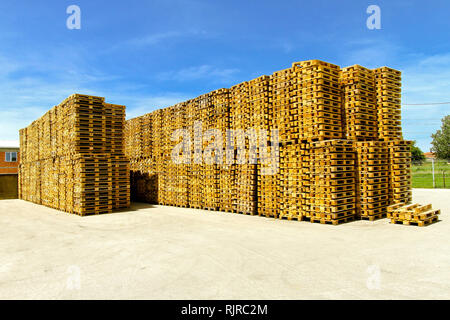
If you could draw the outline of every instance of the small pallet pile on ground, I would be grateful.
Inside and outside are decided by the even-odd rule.
[[[310,221],[336,225],[345,222],[353,221],[355,219],[356,207],[356,198],[355,194],[356,190],[355,171],[355,154],[351,140],[326,140],[313,143],[313,149],[311,153],[311,216]]]
[[[394,140],[387,143],[389,151],[389,196],[390,204],[401,203],[409,204],[412,200],[411,167],[411,150],[410,152],[411,141],[399,140]]]
[[[357,156],[357,216],[362,219],[372,221],[386,217],[386,208],[389,204],[389,179],[388,150],[385,142],[373,141],[359,142],[355,141],[354,144]]]
[[[432,204],[423,205],[417,204],[410,204],[399,203],[391,205],[387,208],[388,212],[388,216],[393,224],[400,224],[420,226],[426,226],[433,223],[438,221],[438,216],[440,213],[440,209],[432,209]]]
[[[343,126],[345,138],[358,141],[377,140],[377,106],[376,101],[375,78],[373,71],[358,65],[343,68],[340,77],[340,82],[342,87],[343,103]]]
[[[377,96],[378,129],[378,134],[379,138],[385,141],[396,140],[402,140],[401,117],[401,72],[387,67],[382,67],[380,68],[374,69],[375,77],[375,81]]]
[[[123,153],[123,138],[125,115],[125,106],[104,103],[104,98],[75,94],[69,97],[35,121],[28,128],[20,130],[22,155],[20,167],[21,183],[21,198],[33,202],[64,211],[81,215],[108,213],[115,209],[128,207],[130,203],[130,184],[128,162]]]

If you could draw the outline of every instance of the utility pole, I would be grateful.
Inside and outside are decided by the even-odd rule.
[[[442,171],[443,177],[443,187],[446,188],[445,177],[445,171],[444,170]]]

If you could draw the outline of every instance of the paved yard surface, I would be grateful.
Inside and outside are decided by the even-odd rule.
[[[386,219],[373,222],[361,221],[335,226],[279,220],[226,213],[139,204],[134,204],[130,211],[100,216],[80,217],[19,200],[0,200],[0,299],[239,299],[303,299],[307,298],[328,299],[397,299],[450,298],[450,190],[414,189],[414,202],[433,203],[434,207],[442,209],[441,222],[425,227],[390,225]]]

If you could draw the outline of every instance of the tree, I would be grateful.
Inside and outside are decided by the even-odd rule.
[[[421,149],[417,146],[416,145],[416,141],[413,141],[412,145],[411,143],[411,160],[414,162],[423,163],[421,162],[425,161],[425,156]]]
[[[442,124],[441,129],[437,130],[436,133],[431,135],[433,139],[432,144],[432,151],[436,153],[436,157],[442,159],[450,159],[450,115],[446,115],[442,120]]]

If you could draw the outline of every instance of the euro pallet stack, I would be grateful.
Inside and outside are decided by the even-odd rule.
[[[110,212],[115,209],[128,207],[130,193],[128,162],[123,153],[123,131],[125,110],[123,106],[108,104],[104,103],[104,98],[84,95],[74,94],[49,111],[25,129],[21,130],[21,146],[22,154],[20,168],[21,198],[30,201],[68,212],[84,215]]]
[[[277,206],[277,192],[278,156],[272,153],[277,151],[277,146],[271,145],[271,141],[274,141],[272,136],[273,132],[270,131],[273,115],[270,103],[271,94],[270,85],[270,76],[262,76],[249,81],[249,109],[250,117],[249,122],[254,135],[254,141],[257,141],[255,148],[257,160],[257,211],[258,215],[270,217],[278,217]]]
[[[311,215],[310,221],[336,225],[345,222],[353,221],[355,217],[356,209],[355,151],[350,140],[327,140],[313,143],[313,149],[311,152]]]
[[[272,120],[270,123],[271,128],[278,129],[279,139],[280,143],[279,150],[273,150],[270,147],[270,152],[274,151],[279,158],[279,167],[276,175],[267,177],[269,179],[275,179],[271,181],[276,185],[276,207],[274,208],[275,214],[280,218],[292,218],[290,207],[291,202],[290,197],[290,187],[289,178],[287,175],[292,160],[287,157],[287,152],[284,145],[291,144],[295,137],[291,134],[293,129],[295,130],[295,126],[291,119],[290,114],[297,106],[293,104],[292,97],[292,92],[295,86],[295,75],[292,70],[292,67],[272,73],[269,81],[270,87],[270,97],[269,101],[271,108]]]
[[[377,98],[378,128],[378,134],[379,138],[385,141],[398,140],[402,140],[401,119],[401,72],[387,67],[383,67],[374,69]]]
[[[300,103],[302,115],[300,140],[309,141],[317,141],[335,139],[342,139],[342,111],[341,92],[339,83],[340,67],[332,64],[317,60],[310,60],[292,64],[297,75],[298,83],[298,92],[296,101]]]
[[[389,196],[390,204],[403,203],[408,204],[412,202],[411,177],[411,150],[410,152],[411,141],[399,140],[388,141],[389,155]]]
[[[399,224],[419,226],[426,226],[438,221],[438,215],[440,214],[440,210],[432,209],[432,205],[430,204],[425,205],[415,204],[406,205],[402,203],[398,203],[388,207],[388,218],[390,218],[392,224]]]
[[[358,65],[343,68],[340,77],[340,82],[342,87],[343,99],[343,126],[345,138],[358,141],[370,141],[377,140],[377,107],[375,83],[375,75],[373,71]]]
[[[389,155],[386,142],[374,141],[356,142],[355,140],[354,145],[357,156],[357,216],[362,219],[372,221],[386,217],[386,207],[390,204],[389,201]]]
[[[256,162],[253,161],[252,156],[254,149],[252,149],[257,143],[254,136],[246,130],[251,127],[249,110],[249,82],[244,82],[231,88],[230,93],[230,128],[236,132],[235,146],[236,154],[236,161],[233,191],[234,191],[233,202],[233,212],[253,215],[257,213],[256,200],[257,195]]]
[[[218,115],[214,101],[214,94],[212,92],[202,96],[203,99],[200,100],[200,107],[201,117],[203,125],[204,135],[202,138],[203,164],[203,181],[201,190],[203,199],[203,207],[210,210],[217,210],[219,207],[219,195],[218,172],[217,158],[220,154],[216,154],[217,149],[214,144],[220,142],[216,140],[216,130],[219,130],[217,126],[217,119]]]
[[[212,98],[215,111],[215,128],[221,133],[224,153],[220,154],[217,154],[217,160],[218,164],[216,165],[217,185],[216,189],[218,200],[218,209],[222,211],[231,212],[233,211],[232,201],[233,197],[234,171],[235,164],[227,162],[227,157],[226,142],[228,129],[230,128],[230,94],[229,89],[223,88],[212,92]],[[234,158],[234,148],[231,153],[227,156],[232,159]]]

